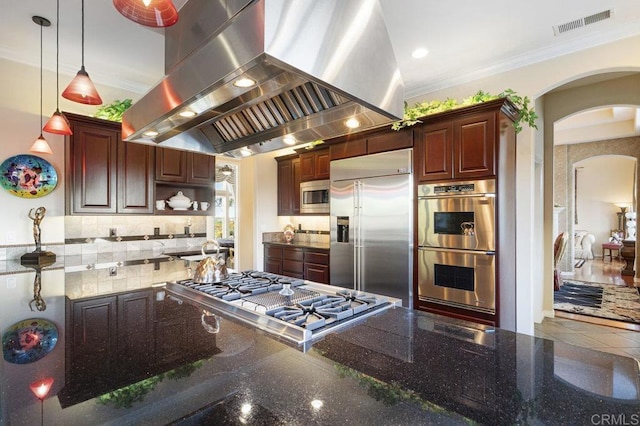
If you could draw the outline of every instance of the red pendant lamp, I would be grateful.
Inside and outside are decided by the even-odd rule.
[[[42,57],[43,31],[43,27],[47,27],[51,24],[48,19],[38,16],[33,16],[32,18],[33,22],[40,26],[40,127],[42,130],[42,110],[43,74]],[[52,150],[43,136],[41,130],[39,136],[30,148],[30,152],[46,154],[52,154]]]
[[[56,38],[56,110],[44,126],[43,130],[49,133],[65,135],[72,135],[68,120],[66,118],[59,110],[59,15],[60,7],[59,0],[57,0]]]
[[[142,25],[152,27],[167,27],[175,24],[178,20],[178,12],[171,0],[113,0],[114,6],[122,15],[131,20]]]
[[[54,378],[48,377],[41,380],[38,380],[30,384],[30,388],[36,397],[41,400],[41,401],[45,399],[49,392],[54,382]]]
[[[83,104],[94,105],[98,105],[102,104],[102,100],[84,67],[84,0],[82,0],[82,65],[76,76],[69,84],[62,94],[63,97],[72,101]]]

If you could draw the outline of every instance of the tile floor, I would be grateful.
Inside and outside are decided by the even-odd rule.
[[[541,324],[535,324],[535,336],[563,342],[574,345],[634,358],[640,362],[640,332],[611,327],[563,318],[545,318]]]

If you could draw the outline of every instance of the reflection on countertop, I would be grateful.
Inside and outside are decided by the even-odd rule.
[[[185,277],[190,273],[188,261],[161,262],[157,271],[153,263],[118,268],[117,277],[104,276],[109,268],[79,272],[43,271],[43,293],[50,307],[36,316],[55,322],[61,337],[53,351],[35,365],[17,365],[3,362],[0,371],[0,424],[39,424],[41,405],[29,390],[30,383],[42,376],[56,377],[54,387],[42,406],[45,424],[214,424],[221,419],[238,419],[247,424],[521,424],[589,424],[597,416],[611,414],[632,423],[640,405],[638,364],[632,359],[403,308],[388,310],[315,342],[307,353],[218,312],[207,312],[169,296],[160,283]],[[0,291],[0,317],[4,331],[12,323],[34,316],[27,304],[30,288],[19,280],[15,291]]]

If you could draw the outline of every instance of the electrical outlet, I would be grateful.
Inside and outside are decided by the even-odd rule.
[[[111,266],[113,267],[109,267],[109,276],[117,276],[117,267],[115,266]]]
[[[109,236],[112,237],[116,237],[117,235],[117,228],[110,228],[109,232]]]
[[[6,285],[7,289],[12,289],[16,287],[16,281],[15,277],[8,277],[6,280]]]

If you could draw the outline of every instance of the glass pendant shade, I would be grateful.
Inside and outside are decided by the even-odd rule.
[[[84,0],[82,0],[82,38],[81,42],[82,54],[82,65],[76,76],[69,84],[62,94],[63,97],[74,102],[90,105],[98,105],[102,104],[102,100],[97,91],[88,74],[85,69],[84,62]]]
[[[68,120],[66,118],[59,110],[59,20],[60,2],[57,0],[57,10],[56,33],[56,110],[44,126],[42,130],[49,133],[64,135],[72,135]]]
[[[54,378],[48,377],[41,380],[36,381],[30,384],[30,389],[39,400],[44,400],[49,393],[52,386],[54,382]]]
[[[30,152],[36,153],[47,154],[52,154],[52,151],[49,145],[46,140],[41,133],[40,135],[35,141],[32,145],[30,149]]]
[[[167,27],[175,24],[178,20],[178,12],[171,0],[113,0],[114,6],[122,15],[131,20],[142,25],[152,27]]]
[[[79,103],[91,105],[98,105],[102,104],[102,100],[83,65],[76,76],[69,84],[62,94],[63,97],[69,100]]]
[[[65,116],[57,108],[51,117],[47,122],[43,128],[43,131],[50,133],[64,135],[72,135],[72,132],[70,128],[69,123]]]

